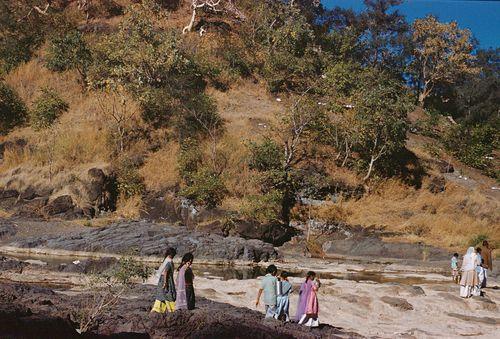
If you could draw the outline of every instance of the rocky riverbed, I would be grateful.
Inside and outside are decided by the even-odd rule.
[[[111,253],[118,254],[127,254],[134,252],[142,256],[162,256],[166,248],[175,247],[178,253],[192,252],[195,256],[207,259],[232,260],[239,260],[256,262],[269,260],[278,258],[278,254],[273,245],[256,239],[245,239],[235,236],[227,236],[206,232],[191,230],[186,227],[146,222],[124,222],[113,224],[107,227],[78,229],[64,234],[54,234],[16,237],[16,227],[11,223],[4,223],[0,228],[5,234],[4,244],[9,246],[29,249],[34,248],[42,248],[56,250]],[[32,223],[29,227],[36,228],[41,226]]]
[[[154,298],[154,286],[137,283],[118,303],[100,318],[98,324],[86,336],[120,335],[143,337],[196,337],[283,338],[378,337],[385,338],[458,337],[469,336],[498,339],[500,324],[499,310],[500,294],[496,272],[490,276],[489,285],[483,297],[463,299],[458,296],[459,287],[450,281],[447,260],[442,260],[441,252],[429,261],[375,257],[351,257],[344,255],[322,259],[303,256],[304,243],[290,243],[278,248],[261,241],[216,235],[163,224],[141,223],[119,223],[103,228],[52,228],[46,223],[2,223],[0,250],[7,256],[18,256],[0,260],[0,328],[8,329],[8,337],[34,337],[33,333],[48,337],[77,337],[74,310],[93,294],[87,288],[88,274],[104,271],[116,264],[118,255],[134,246],[138,260],[155,266],[165,246],[174,245],[180,252],[192,250],[195,254],[195,287],[198,299],[198,308],[194,311],[161,316],[148,313]],[[279,268],[292,272],[291,281],[296,289],[291,298],[291,315],[295,312],[298,287],[306,270],[315,270],[323,281],[319,294],[321,329],[311,330],[295,325],[263,320],[263,307],[255,308],[255,298],[266,261],[274,262]],[[58,330],[50,335],[43,330]]]
[[[74,330],[79,327],[79,316],[95,295],[97,290],[87,290],[87,277],[81,273],[67,272],[55,272],[43,267],[40,263],[30,263],[3,257],[0,261],[0,338],[76,338],[80,337],[99,338],[112,337],[135,338],[222,338],[230,337],[239,338],[351,338],[362,337],[357,334],[328,325],[313,330],[293,324],[287,324],[277,321],[264,321],[261,312],[248,309],[245,305],[236,306],[211,300],[205,297],[206,291],[198,290],[197,307],[194,311],[178,311],[173,314],[161,315],[149,312],[154,301],[155,287],[151,285],[137,284],[120,297],[119,301],[99,315],[93,326],[82,336]],[[59,286],[46,287],[50,281],[64,283]]]

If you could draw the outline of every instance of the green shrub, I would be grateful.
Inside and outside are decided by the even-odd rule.
[[[491,166],[491,159],[487,158],[490,156],[494,149],[498,147],[500,134],[494,126],[487,124],[479,124],[471,127],[462,125],[458,125],[447,134],[444,141],[447,148],[464,163],[468,165],[479,169],[486,170]]]
[[[280,221],[282,209],[283,194],[277,190],[273,190],[263,195],[253,195],[247,196],[240,212],[243,216],[251,220],[254,220],[263,223]]]
[[[203,205],[209,208],[213,208],[220,205],[226,194],[227,190],[220,176],[209,169],[205,167],[201,167],[197,172],[192,175],[189,185],[182,189],[180,193],[183,196],[201,205]]]
[[[47,57],[46,66],[51,70],[61,72],[73,69],[77,70],[82,80],[85,81],[87,76],[87,72],[92,60],[91,52],[86,43],[81,32],[74,30],[65,34],[64,36],[55,38],[50,42]]]
[[[179,173],[182,179],[189,184],[191,182],[193,174],[197,172],[202,160],[202,153],[197,141],[192,139],[187,139],[182,142],[180,152],[178,158],[178,165]]]
[[[59,96],[53,89],[47,88],[43,88],[40,96],[35,100],[33,109],[30,112],[30,123],[33,128],[38,129],[42,129],[50,127],[61,115],[69,109],[69,105],[62,99]]]
[[[128,255],[120,258],[117,265],[111,272],[112,277],[118,280],[119,283],[124,284],[130,284],[134,278],[139,278],[144,281],[153,273],[151,268],[142,263],[138,261],[132,255]]]
[[[129,198],[138,195],[142,195],[145,189],[145,186],[143,182],[143,179],[139,173],[137,165],[129,158],[125,157],[125,158],[119,160],[116,166],[116,174],[118,194],[125,198]]]
[[[10,1],[4,0],[0,2],[0,74],[9,72],[21,63],[26,62],[30,60],[34,51],[40,47],[44,40],[47,17],[40,15],[26,15],[34,5],[41,5],[33,0],[15,1]]]
[[[0,81],[0,134],[5,134],[9,132],[12,128],[24,122],[27,114],[27,110],[25,105],[15,91],[6,84]]]
[[[256,170],[261,171],[275,170],[281,168],[282,164],[282,151],[276,142],[271,139],[267,138],[265,140],[259,143],[255,142],[250,142],[248,146],[250,151],[249,167]]]

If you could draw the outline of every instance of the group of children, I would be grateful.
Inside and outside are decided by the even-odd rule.
[[[266,270],[266,274],[261,281],[261,287],[258,292],[256,306],[259,305],[262,294],[264,294],[265,318],[272,318],[288,322],[290,321],[289,308],[289,297],[293,290],[292,285],[288,279],[290,273],[283,271],[278,275],[278,268],[274,265],[269,265]],[[319,326],[318,314],[319,310],[317,292],[320,286],[320,282],[315,273],[311,271],[307,273],[305,281],[301,285],[299,292],[299,300],[295,320],[300,324],[312,327]]]

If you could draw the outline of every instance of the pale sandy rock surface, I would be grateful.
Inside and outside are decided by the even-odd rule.
[[[389,283],[359,282],[335,279],[323,279],[319,295],[320,313],[320,321],[326,323],[371,337],[430,337],[441,338],[469,336],[487,338],[500,338],[500,314],[498,305],[500,301],[500,289],[486,289],[484,298],[463,299],[459,297],[459,286],[450,283],[448,277],[440,276],[441,281],[426,284],[412,285]],[[199,295],[212,300],[263,311],[263,306],[255,307],[255,300],[261,279],[221,281],[203,278],[196,278],[196,290]],[[302,279],[293,277],[291,281],[296,291],[291,296],[291,315],[295,314],[298,296],[297,292]],[[389,297],[405,301],[412,306],[413,310],[383,301]],[[498,286],[497,281],[492,281],[491,285]],[[433,279],[438,278],[434,274]]]

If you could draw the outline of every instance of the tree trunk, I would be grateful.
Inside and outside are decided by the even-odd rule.
[[[424,107],[424,103],[427,96],[424,92],[420,92],[418,98],[418,102],[419,106],[423,108]]]
[[[376,159],[372,156],[370,162],[367,174],[366,175],[363,179],[363,181],[366,181],[370,176],[373,169],[373,165]]]
[[[182,33],[182,34],[186,34],[186,33],[191,31],[193,27],[195,21],[196,13],[196,7],[193,7],[192,11],[192,15],[189,24],[183,28]]]

